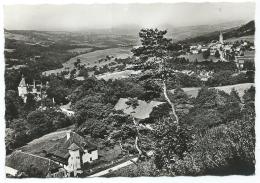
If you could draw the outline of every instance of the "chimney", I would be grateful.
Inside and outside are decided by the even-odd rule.
[[[66,132],[67,140],[69,140],[71,136],[71,132],[72,133],[70,130]]]

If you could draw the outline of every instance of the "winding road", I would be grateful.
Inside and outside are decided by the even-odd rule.
[[[119,169],[130,165],[137,161],[138,158],[136,157],[132,159],[127,161],[115,166],[102,171],[89,176],[90,177],[99,177],[107,174],[117,170]],[[149,156],[150,156],[154,153],[151,151],[150,151],[146,154]]]

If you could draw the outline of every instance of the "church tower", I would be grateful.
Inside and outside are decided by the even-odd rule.
[[[223,36],[222,32],[220,32],[219,37],[219,42],[222,44],[224,44]]]
[[[37,94],[37,92],[35,80],[33,80],[33,86],[32,93]]]
[[[22,96],[20,97],[25,98],[27,94],[28,93],[26,84],[24,76],[22,74],[22,78],[19,84],[18,89],[19,96]]]

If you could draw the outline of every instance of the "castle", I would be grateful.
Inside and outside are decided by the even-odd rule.
[[[36,85],[36,83],[34,79],[33,85],[26,84],[26,82],[24,77],[22,74],[22,78],[19,84],[18,88],[18,92],[19,96],[23,98],[24,103],[26,103],[28,93],[33,94],[36,100],[37,101],[41,100],[41,99],[46,97],[46,92],[42,89],[48,87],[48,81],[45,86],[41,84],[43,83]]]

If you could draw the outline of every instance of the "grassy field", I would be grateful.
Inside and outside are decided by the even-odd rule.
[[[121,71],[117,72],[109,73],[102,74],[97,76],[98,79],[102,79],[106,80],[113,79],[111,80],[119,79],[128,78],[132,75],[140,74],[141,72],[141,70],[136,71],[132,70],[124,70],[126,71]]]
[[[246,36],[235,38],[230,38],[224,41],[229,42],[234,42],[243,40],[251,42],[254,42],[255,36],[253,35],[248,35],[250,36]]]
[[[88,47],[86,48],[76,48],[68,50],[68,52],[75,53],[84,53],[89,52],[93,49]]]
[[[28,37],[24,35],[11,33],[7,32],[5,32],[5,36],[4,34],[5,38],[9,39],[18,40],[24,41],[28,41],[30,39]]]
[[[180,55],[179,58],[182,58],[189,59],[190,62],[194,62],[197,58],[198,62],[204,61],[205,59],[203,57],[202,53],[198,54],[194,54],[184,55]],[[218,59],[214,56],[208,56],[210,57],[206,60],[211,60],[212,58],[213,62],[216,62],[220,59]]]
[[[123,47],[121,48],[111,48],[102,50],[98,50],[91,52],[79,55],[70,59],[65,63],[63,64],[63,68],[52,70],[46,71],[42,73],[45,75],[56,74],[61,72],[64,71],[65,68],[68,68],[70,71],[74,66],[74,64],[79,58],[81,61],[82,66],[84,63],[86,66],[87,67],[92,67],[96,66],[98,67],[106,65],[114,61],[114,58],[126,58],[131,55],[131,53],[130,48]],[[110,59],[110,60],[99,62],[100,59],[105,59],[106,57],[107,56],[111,56],[115,57]]]
[[[164,103],[165,102],[152,101],[148,102],[140,100],[138,100],[138,104],[134,109],[133,106],[128,105],[127,102],[130,100],[126,98],[120,98],[120,99],[116,105],[115,106],[115,110],[123,110],[124,113],[132,116],[139,119],[144,119],[148,118],[154,107],[158,106]]]
[[[249,89],[251,86],[255,86],[254,83],[242,83],[244,84],[228,85],[226,86],[212,87],[213,88],[223,91],[229,94],[233,88],[238,92],[240,99],[244,94],[245,90]],[[182,88],[186,94],[192,97],[197,97],[198,93],[200,89],[200,87],[193,87],[189,88]],[[174,93],[174,90],[170,90],[170,92]]]
[[[86,64],[86,66],[91,67],[95,66],[95,65],[99,66],[101,65],[105,65],[111,62],[113,59],[107,62],[104,62],[98,63],[98,60],[103,59],[107,56],[112,56],[118,58],[124,58],[128,57],[131,53],[129,48],[108,48],[110,49],[99,50],[92,52],[80,55],[72,58],[67,62],[62,65],[65,67],[73,67],[74,62],[77,61],[78,57],[80,59],[82,64]]]

